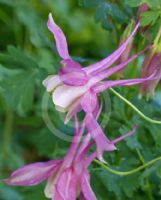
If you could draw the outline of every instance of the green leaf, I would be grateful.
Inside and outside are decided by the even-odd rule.
[[[115,19],[118,23],[122,23],[126,22],[128,18],[127,17],[124,13],[116,4],[109,3],[106,5],[110,8],[107,10],[107,13],[113,17],[113,19]]]
[[[155,11],[148,11],[144,13],[142,13],[141,25],[144,26],[150,25],[154,25],[160,15],[160,13]]]
[[[69,144],[68,144],[65,142],[56,137],[53,133],[49,132],[47,128],[43,128],[45,129],[39,131],[39,134],[35,134],[35,131],[30,133],[29,135],[19,137],[20,141],[20,143],[27,143],[32,144],[32,145],[37,151],[40,156],[46,156],[50,157],[54,159],[64,157],[65,153],[66,155],[67,148]]]
[[[100,4],[97,9],[96,11],[95,18],[96,22],[100,22],[103,28],[110,30],[114,29],[114,27],[110,21],[109,22],[108,17],[107,12],[108,14],[107,9],[107,8],[106,4]]]
[[[127,145],[131,150],[140,149],[143,147],[141,145],[137,138],[138,134],[139,131],[136,131],[133,135],[127,138],[126,137],[126,141],[125,139]],[[124,126],[120,129],[120,132],[123,136],[126,132],[127,133],[132,130],[128,129]]]
[[[24,68],[29,69],[38,68],[37,64],[36,63],[32,58],[28,56],[24,53],[23,54],[22,50],[13,46],[9,45],[7,48],[7,53],[0,53],[0,61],[6,66],[10,68]]]
[[[152,8],[161,8],[161,1],[159,0],[144,0],[144,2],[145,2]]]
[[[122,191],[120,187],[119,180],[120,179],[119,176],[114,175],[104,170],[100,170],[102,171],[97,172],[97,176],[98,176],[100,180],[106,188],[108,191],[113,192],[114,192],[117,197],[121,197],[122,195]]]
[[[102,0],[79,0],[79,4],[80,6],[89,7],[94,7],[98,5],[100,3],[104,1]]]
[[[125,196],[129,198],[133,197],[134,192],[139,188],[139,178],[138,173],[134,174],[130,176],[120,177],[122,176],[115,175],[108,172],[104,170],[99,170],[101,171],[96,171],[94,172],[97,176],[101,182],[107,190],[108,191],[112,192],[116,195],[117,199],[124,199],[126,198],[122,198]]]
[[[9,69],[0,64],[0,80],[2,80],[5,76],[6,78],[17,74],[21,72],[23,70],[19,69]]]
[[[120,8],[117,4],[104,1],[104,0],[99,1],[99,4],[98,1],[94,1],[82,0],[81,3],[84,7],[96,7],[96,9],[95,18],[96,22],[100,22],[102,26],[102,27],[108,30],[113,30],[114,28],[114,21],[119,22],[117,23],[122,23],[127,22],[128,18],[124,9],[120,9],[121,5]]]
[[[22,25],[24,25],[27,30],[29,34],[29,39],[31,43],[35,46],[40,48],[41,47],[45,45],[46,45],[46,35],[47,29],[46,24],[47,16],[44,18],[42,18],[40,13],[39,11],[34,9],[32,4],[28,1],[22,1],[21,3],[17,3],[17,7],[16,14],[19,21]],[[30,42],[29,45],[31,45]],[[29,13],[31,14],[28,14]]]
[[[137,7],[141,4],[142,0],[125,0],[125,3],[130,6],[133,7]]]
[[[139,187],[139,177],[137,173],[130,176],[127,176],[120,178],[121,184],[122,189],[125,194],[128,198],[132,198],[134,194],[134,193]]]
[[[31,107],[33,102],[34,90],[35,82],[37,71],[35,70],[28,70],[28,71],[20,73],[9,78],[4,80],[1,80],[0,85],[1,85],[2,95],[5,99],[8,104],[14,108],[18,108],[20,111],[24,111],[24,112],[28,111]]]

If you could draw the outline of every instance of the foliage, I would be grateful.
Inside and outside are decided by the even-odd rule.
[[[46,24],[48,13],[52,12],[56,20],[60,25],[66,34],[69,42],[70,53],[73,57],[84,65],[100,59],[106,56],[114,50],[119,44],[120,37],[126,27],[131,21],[136,19],[138,5],[139,7],[144,1],[150,6],[150,10],[142,14],[142,26],[148,26],[149,30],[148,35],[140,31],[135,38],[134,52],[144,48],[147,44],[152,43],[155,37],[161,23],[161,0],[125,0],[121,1],[113,0],[81,0],[77,1],[73,0],[69,1],[63,0],[45,0],[41,1],[35,0],[0,0],[0,108],[0,178],[8,176],[10,172],[26,163],[41,161],[63,157],[67,150],[69,143],[53,135],[44,122],[43,117],[42,99],[46,93],[42,85],[43,78],[50,74],[57,73],[59,66],[60,68],[59,59],[54,43],[53,38],[47,29]],[[104,97],[107,101],[108,109],[105,109],[101,115],[100,122],[104,117],[107,123],[103,125],[107,134],[111,139],[127,132],[135,124],[139,124],[139,129],[135,135],[118,144],[118,151],[111,153],[106,153],[105,158],[111,168],[120,171],[127,171],[135,168],[161,155],[161,125],[151,124],[145,121],[128,106],[117,97],[109,91],[108,98]],[[134,174],[127,176],[120,176],[111,173],[95,163],[91,166],[90,171],[92,176],[91,181],[93,187],[99,200],[111,199],[118,200],[134,199],[141,200],[147,200],[161,199],[161,188],[160,184],[161,176],[161,163],[160,161]],[[161,119],[161,88],[159,85],[154,98],[148,101],[138,98],[139,88],[135,86],[116,90],[128,99],[144,113],[148,116],[155,119]],[[0,199],[5,200],[11,199],[16,200],[20,200],[35,199],[44,200],[43,189],[44,185],[28,188],[13,188],[0,184]],[[59,130],[71,136],[73,135],[73,130],[70,125],[66,127],[63,123],[65,115],[59,115],[55,110],[50,98],[48,105],[48,112],[55,128],[55,133],[59,135]],[[143,58],[143,56],[131,64],[125,72],[125,78],[138,76]]]

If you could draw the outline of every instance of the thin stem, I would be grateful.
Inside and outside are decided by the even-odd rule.
[[[144,178],[146,183],[146,188],[144,185],[146,192],[147,190],[147,193],[149,200],[153,200],[153,196],[151,190],[149,179],[149,176],[147,176]],[[139,157],[139,158],[144,166],[145,162],[144,158],[141,153],[139,149],[137,149],[137,153]],[[147,167],[144,169],[147,170]]]
[[[152,165],[158,161],[161,160],[161,156],[159,157],[158,157],[138,167],[132,170],[127,171],[123,172],[124,171],[118,171],[113,169],[108,166],[97,160],[94,160],[95,162],[101,166],[106,170],[113,174],[121,176],[125,176],[133,174],[142,170],[150,166],[151,165]]]
[[[157,35],[154,41],[154,48],[156,48],[159,42],[159,40],[161,36],[161,27],[160,27]]]
[[[112,92],[127,104],[135,111],[145,120],[151,123],[156,124],[161,124],[161,121],[155,120],[152,119],[143,114],[136,106],[133,105],[135,104],[133,104],[125,98],[120,94],[117,92],[112,88],[108,89]]]
[[[145,164],[145,161],[139,149],[136,150],[140,160],[142,163],[143,164]]]

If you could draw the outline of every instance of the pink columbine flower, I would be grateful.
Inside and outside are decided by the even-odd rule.
[[[146,83],[146,82],[141,85],[141,94],[146,94],[148,97],[151,92],[154,97],[155,93],[155,89],[157,85],[161,79],[161,26],[160,28],[153,43],[153,44],[149,50],[148,54],[147,54],[143,63],[141,74],[141,77],[145,77],[152,73],[155,73],[156,78],[155,79],[150,81]]]
[[[78,130],[77,121],[76,118],[76,123],[75,136],[73,137],[73,141],[71,146],[67,154],[64,159],[60,160],[54,160],[46,162],[40,162],[32,164],[27,165],[13,172],[9,178],[2,180],[5,184],[16,186],[31,186],[39,184],[43,181],[48,180],[45,190],[45,197],[55,200],[75,200],[81,194],[85,200],[96,200],[95,195],[90,186],[90,176],[88,172],[88,167],[95,157],[95,152],[88,156],[87,153],[91,145],[89,135],[80,146],[79,148],[79,144],[80,136],[77,140],[78,134],[79,136],[83,133],[84,129]]]
[[[31,164],[24,166],[13,172],[9,178],[2,180],[5,184],[16,186],[31,186],[36,185],[46,180],[47,180],[47,184],[45,190],[45,197],[55,200],[74,200],[81,195],[84,200],[95,200],[97,199],[90,185],[90,175],[88,171],[88,168],[91,163],[96,157],[96,153],[89,153],[90,147],[95,143],[91,141],[91,135],[88,133],[83,141],[80,144],[80,140],[84,132],[84,124],[79,129],[78,124],[77,118],[75,115],[75,134],[73,138],[72,144],[66,156],[61,160],[53,160],[46,162],[40,162]],[[118,142],[124,139],[129,136],[129,134],[120,137],[112,141],[108,140],[109,151],[111,151],[113,146]],[[100,112],[99,111],[96,118],[97,118]]]
[[[148,96],[151,92],[154,97],[155,93],[155,89],[161,78],[161,53],[157,52],[153,53],[153,50],[149,50],[149,51],[144,60],[141,73],[141,77],[145,77],[152,73],[156,72],[156,79],[148,82],[143,83],[141,86],[141,94],[144,94]]]
[[[121,55],[123,53],[139,27],[139,22],[136,26],[131,34],[122,44],[116,51],[106,58],[94,64],[92,64],[84,68],[78,63],[74,61],[70,56],[68,52],[68,48],[66,38],[63,32],[60,28],[54,21],[51,14],[49,14],[48,27],[50,31],[54,34],[57,49],[59,54],[62,59],[61,63],[63,67],[59,71],[58,75],[51,75],[46,78],[43,83],[46,88],[48,92],[52,92],[52,98],[55,105],[58,111],[68,112],[66,121],[67,123],[74,112],[74,110],[79,110],[83,96],[90,90],[94,91],[95,95],[97,95],[101,92],[111,87],[116,86],[126,86],[145,82],[152,79],[151,75],[149,78],[138,79],[121,80],[107,81],[103,81],[107,78],[120,70],[125,68],[128,64],[138,57],[138,56],[146,50],[144,50],[133,56],[126,61],[114,67],[110,67]]]
[[[88,130],[95,140],[95,141],[98,146],[98,151],[99,153],[98,158],[102,158],[102,153],[105,151],[109,151],[108,143],[110,142],[106,138],[102,130],[96,120],[93,113],[99,107],[98,98],[99,93],[104,91],[111,87],[116,86],[127,86],[142,83],[146,81],[155,79],[153,74],[148,77],[139,79],[119,80],[104,80],[113,74],[125,68],[127,65],[129,63],[135,59],[142,53],[147,49],[145,49],[122,63],[114,67],[110,67],[121,55],[126,49],[129,43],[133,37],[139,26],[139,22],[136,26],[131,34],[120,46],[116,51],[106,58],[94,64],[92,64],[84,68],[78,63],[74,61],[71,57],[68,52],[68,48],[66,38],[63,32],[60,28],[54,21],[51,14],[49,14],[48,27],[53,34],[56,42],[56,46],[59,54],[62,59],[61,63],[63,67],[59,71],[58,75],[52,75],[46,78],[43,82],[44,86],[46,87],[47,91],[52,93],[52,98],[57,110],[63,112],[67,112],[66,120],[65,123],[67,123],[73,115],[82,110],[84,110],[86,114],[85,120],[86,122],[86,126]],[[92,128],[89,122],[93,124]]]

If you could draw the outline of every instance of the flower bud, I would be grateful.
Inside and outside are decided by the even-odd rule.
[[[157,45],[158,48],[155,48],[153,44],[153,46],[149,51],[144,60],[141,73],[141,77],[145,77],[151,74],[155,73],[156,74],[155,78],[156,76],[155,80],[150,81],[143,83],[140,90],[141,94],[144,94],[148,96],[151,94],[154,96],[155,94],[155,89],[159,82],[161,78],[161,51],[159,51],[159,47],[161,44],[161,42],[159,46]]]

